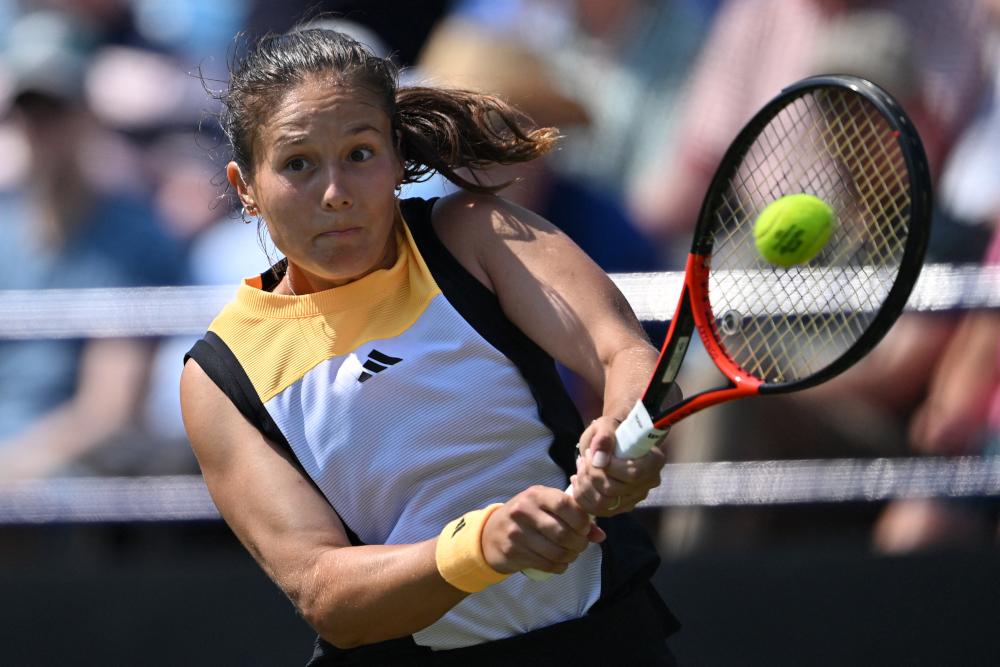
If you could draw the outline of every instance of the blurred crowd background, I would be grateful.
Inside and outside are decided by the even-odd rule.
[[[212,93],[225,87],[230,60],[256,35],[289,29],[304,16],[351,34],[404,66],[403,82],[477,88],[501,94],[541,124],[558,126],[564,135],[560,150],[536,165],[497,169],[490,177],[519,180],[503,194],[559,224],[608,272],[680,270],[703,193],[722,153],[745,121],[783,86],[811,74],[839,72],[866,76],[900,98],[924,138],[937,191],[930,262],[1000,263],[1000,42],[1000,3],[996,0],[368,0],[0,0],[0,228],[8,262],[0,277],[0,290],[231,284],[267,268],[277,254],[255,227],[243,225],[223,184],[227,148],[219,130]],[[679,425],[671,436],[675,461],[1000,453],[1000,313],[908,314],[864,364],[836,381],[795,398],[752,401],[710,411]],[[0,481],[73,475],[148,475],[197,473],[180,421],[176,384],[190,339],[0,340]],[[945,544],[997,542],[997,507],[986,502],[907,501],[817,521],[747,509],[669,511],[654,518],[664,552],[683,553],[813,537],[839,521],[883,551],[896,552]],[[407,189],[411,196],[437,196],[450,186],[435,178]],[[593,412],[595,399],[576,387],[583,411]],[[658,346],[665,327],[651,322],[650,335]],[[682,383],[700,383],[697,367]]]

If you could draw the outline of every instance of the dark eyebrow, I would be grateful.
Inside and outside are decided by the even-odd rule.
[[[380,134],[382,133],[380,129],[369,123],[363,122],[347,128],[345,133],[352,135],[359,134],[368,131],[373,131]]]
[[[296,132],[289,132],[278,137],[275,141],[275,146],[293,145],[306,142],[308,138],[307,134]]]
[[[291,131],[279,137],[275,142],[276,147],[299,144],[307,142],[309,137],[307,133],[296,131]],[[382,134],[382,132],[378,127],[366,122],[361,122],[355,125],[345,128],[345,134],[351,136],[370,131],[375,133]]]
[[[293,146],[306,143],[305,137],[290,137],[292,138],[280,139],[275,142],[275,147]]]

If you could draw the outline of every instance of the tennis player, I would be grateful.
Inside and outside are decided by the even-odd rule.
[[[234,152],[226,174],[249,219],[260,218],[284,259],[263,274],[246,280],[187,357],[181,388],[185,424],[212,496],[235,534],[319,634],[311,665],[366,664],[674,664],[665,640],[677,624],[648,581],[659,559],[643,532],[627,513],[656,485],[665,457],[659,448],[634,461],[613,458],[613,431],[640,395],[657,357],[623,297],[595,264],[548,222],[503,200],[475,179],[476,169],[533,160],[553,147],[556,130],[530,127],[527,120],[499,99],[471,92],[397,87],[396,67],[339,32],[310,29],[264,38],[233,68],[222,119]],[[604,397],[603,415],[585,428],[557,376],[554,359],[576,372]],[[399,200],[398,186],[438,170],[464,190],[440,200]],[[518,573],[527,567],[560,574],[541,582]],[[564,493],[569,477],[575,494]]]

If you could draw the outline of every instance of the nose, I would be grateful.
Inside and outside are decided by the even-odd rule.
[[[346,181],[344,172],[335,166],[330,166],[327,170],[327,175],[326,182],[323,194],[322,207],[327,210],[336,211],[344,210],[350,208],[353,203],[353,199]]]

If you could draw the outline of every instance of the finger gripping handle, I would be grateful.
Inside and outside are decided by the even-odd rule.
[[[620,458],[639,458],[649,452],[666,434],[668,430],[655,428],[652,419],[642,401],[638,401],[616,430],[615,434],[616,442],[616,455]]]
[[[668,431],[654,428],[652,420],[643,403],[639,400],[616,430],[615,434],[616,444],[616,455],[620,458],[638,458],[649,452]],[[554,574],[535,569],[526,569],[522,572],[533,581],[544,581],[550,578]],[[572,495],[572,485],[565,490],[567,494]]]

